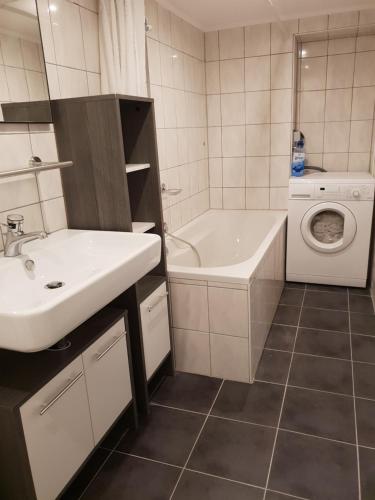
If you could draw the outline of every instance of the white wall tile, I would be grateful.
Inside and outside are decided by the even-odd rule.
[[[246,157],[246,187],[269,187],[270,167],[270,159],[267,155],[266,157]]]
[[[372,119],[374,115],[375,95],[375,86],[371,87],[363,87],[353,88],[352,116],[352,120],[361,120]]]
[[[349,157],[348,168],[349,171],[357,171],[368,172],[370,168],[370,155],[367,151],[366,153],[349,153]]]
[[[360,11],[359,24],[361,26],[363,25],[375,23],[375,8],[373,9],[368,9],[362,10]]]
[[[210,188],[210,207],[213,209],[219,209],[223,207],[223,192],[222,188]]]
[[[246,156],[268,156],[270,153],[270,127],[269,123],[264,125],[246,125]]]
[[[223,173],[223,187],[244,187],[245,183],[245,158],[243,157],[241,158],[223,158],[223,167],[222,165]]]
[[[350,142],[349,151],[355,153],[365,153],[371,151],[371,142],[373,127],[373,120],[368,120],[366,121],[354,121],[351,123],[350,134]]]
[[[208,127],[208,136],[209,152],[209,156],[210,158],[217,157],[221,157],[222,155],[222,134],[221,127]]]
[[[220,61],[220,84],[221,92],[226,93],[239,92],[243,92],[245,87],[244,66],[244,59],[234,59],[228,60]]]
[[[241,188],[223,188],[223,209],[245,209],[245,187]]]
[[[246,189],[246,209],[258,209],[256,210],[265,209],[269,209],[269,188],[259,187],[250,187]]]
[[[357,26],[359,21],[359,11],[354,11],[352,12],[345,12],[341,13],[333,14],[329,16],[329,28],[338,28],[352,26]]]
[[[264,56],[260,57],[253,57],[245,59],[245,85],[246,91],[269,90],[271,83],[270,56]]]
[[[298,53],[300,58],[307,58],[327,55],[328,51],[328,41],[315,41],[302,43],[302,47],[301,45]]]
[[[280,123],[278,124],[271,124],[271,155],[286,155],[290,154],[291,146],[291,123]]]
[[[326,85],[327,61],[327,57],[317,57],[315,58],[307,58],[301,61],[301,69],[300,80],[301,78],[300,86],[301,90],[320,90],[325,89]]]
[[[283,89],[279,90],[271,90],[271,123],[291,122],[292,116],[292,89]]]
[[[331,89],[338,88],[353,87],[353,80],[354,64],[355,54],[345,54],[341,55],[328,56],[327,79],[327,88]]]
[[[299,110],[299,120],[302,122],[320,122],[324,121],[325,105],[325,91],[314,91],[300,92],[300,97],[299,101],[300,105]]]
[[[219,42],[218,31],[211,31],[213,32],[209,32],[205,33],[205,57],[206,61],[215,61],[219,60]]]
[[[3,212],[39,202],[38,191],[35,176],[31,174],[20,176],[0,179],[0,212]]]
[[[223,157],[228,157],[245,156],[245,126],[226,126],[222,128],[222,149]]]
[[[245,124],[245,93],[234,93],[232,94],[221,94],[221,112],[222,124],[223,126],[234,125],[241,125]],[[220,111],[220,105],[219,108]]]
[[[293,34],[298,32],[298,21],[296,18],[295,20],[285,21],[280,22],[272,23],[271,28],[271,53],[276,54],[288,52],[292,52],[293,48]]]
[[[328,55],[338,54],[342,54],[355,52],[356,46],[356,37],[346,38],[336,38],[329,40],[328,47]]]
[[[219,46],[220,58],[221,60],[225,59],[242,58],[244,57],[244,27],[237,28],[227,29],[219,31]]]
[[[270,166],[270,183],[271,187],[287,187],[290,175],[291,170],[290,163],[290,156],[272,156]]]
[[[259,24],[245,27],[245,57],[268,55],[270,54],[271,47],[270,43],[270,24]]]
[[[368,86],[375,85],[375,50],[374,51],[361,53],[356,54],[355,63],[354,86]]]
[[[271,56],[271,88],[274,89],[288,88],[292,88],[292,54],[289,53],[285,54],[277,54]]]
[[[347,89],[343,89],[327,90],[326,95],[325,121],[345,121],[350,120],[351,111],[352,103],[352,87]]]
[[[286,210],[288,206],[288,188],[284,187],[271,187],[270,190],[270,208],[276,210]]]
[[[171,15],[169,11],[165,9],[158,3],[158,23],[159,37],[159,41],[170,46],[171,42]]]
[[[99,73],[100,72],[99,51],[99,42],[98,19],[98,15],[86,9],[80,9],[80,13],[81,19],[85,61],[87,71]]]
[[[255,91],[251,92],[246,92],[246,124],[262,124],[270,122],[270,91]]]
[[[328,15],[318,16],[308,17],[300,19],[299,24],[299,32],[301,33],[305,32],[322,31],[327,29],[328,25]]]
[[[44,222],[45,230],[49,233],[63,229],[67,227],[66,213],[65,210],[64,198],[61,197],[41,202],[41,206],[43,217]]]
[[[307,153],[322,153],[324,148],[323,147],[323,143],[324,123],[301,123],[300,128],[305,136],[305,149]]]
[[[349,139],[350,129],[350,122],[329,122],[325,124],[324,135],[324,151],[328,153],[343,152],[347,152],[348,150]]]
[[[68,68],[69,67],[58,66],[57,69],[61,98],[76,97],[80,97],[88,95],[88,82],[86,72],[84,71]]]
[[[0,171],[3,171],[21,168],[26,168],[29,160],[32,154],[31,148],[30,139],[28,134],[0,134],[0,149],[1,153],[0,162]]]
[[[206,65],[206,86],[207,94],[220,94],[220,77],[219,62],[208,62]]]
[[[323,158],[323,168],[328,171],[347,171],[348,165],[348,153],[339,153],[324,153]]]

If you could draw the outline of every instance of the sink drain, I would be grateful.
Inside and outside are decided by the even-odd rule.
[[[52,281],[48,283],[47,283],[44,288],[49,289],[55,289],[63,287],[65,284],[64,282],[60,281]]]

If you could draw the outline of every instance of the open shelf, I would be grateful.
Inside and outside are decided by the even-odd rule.
[[[140,163],[138,164],[127,164],[126,167],[126,173],[130,173],[135,172],[141,170],[148,169],[150,168],[150,164],[148,163]]]
[[[132,222],[132,228],[133,232],[139,233],[143,233],[146,232],[155,227],[155,223],[151,222]]]

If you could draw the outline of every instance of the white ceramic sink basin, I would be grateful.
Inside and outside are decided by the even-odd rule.
[[[40,351],[53,345],[128,288],[159,263],[161,252],[161,241],[158,235],[117,232],[75,230],[62,230],[52,234],[46,240],[38,240],[24,244],[22,257],[0,257],[0,348],[26,352]],[[60,288],[48,289],[44,286],[51,281],[60,281],[66,284]],[[32,259],[35,263],[34,271],[28,271],[25,266],[25,259]]]

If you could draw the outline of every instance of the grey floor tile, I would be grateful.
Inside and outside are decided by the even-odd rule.
[[[147,500],[166,500],[171,494],[180,473],[180,469],[162,464],[124,455],[120,453],[114,452],[81,498],[85,500]]]
[[[370,296],[365,296],[359,295],[353,294],[355,295],[350,295],[349,301],[349,305],[350,311],[355,312],[369,314],[374,314],[374,311],[372,299]]]
[[[286,281],[285,283],[285,287],[288,288],[294,288],[301,289],[305,289],[306,286],[305,283],[295,282]]]
[[[168,376],[164,381],[153,397],[154,402],[168,406],[205,413],[209,411],[220,387],[221,383],[221,379],[213,378],[200,375],[185,373],[179,373],[177,372],[174,377]]]
[[[185,470],[179,482],[176,490],[171,500],[227,500],[231,499],[236,500],[263,500],[264,490],[262,489],[236,483],[223,479]]]
[[[368,288],[349,287],[348,289],[350,295],[363,295],[367,296],[371,295],[371,290]]]
[[[286,383],[291,357],[291,353],[287,352],[274,351],[268,350],[264,350],[255,376],[256,380],[271,382],[282,384]]]
[[[265,486],[271,456],[275,433],[274,429],[245,423],[241,423],[209,417],[188,464],[187,468],[263,487]]]
[[[352,395],[352,371],[350,362],[336,359],[322,358],[298,354],[294,354],[289,381],[290,385],[315,389],[337,393]]]
[[[361,488],[362,496],[362,500],[374,500],[375,496],[375,450],[360,447],[359,450],[360,466]]]
[[[291,288],[284,288],[283,292],[280,299],[280,304],[289,305],[301,306],[304,294],[304,290],[303,289]]]
[[[295,497],[288,494],[288,496],[278,492],[268,491],[267,492],[265,499],[266,500],[291,500],[295,499],[299,500],[298,497]]]
[[[346,334],[310,329],[300,328],[298,334],[295,347],[295,352],[346,359],[350,360],[351,355],[350,350],[350,335]]]
[[[361,397],[375,399],[375,365],[371,364],[353,362],[353,366],[354,370],[354,374],[355,396]]]
[[[204,422],[205,416],[184,411],[171,409],[157,406],[152,406],[150,416],[140,427],[137,431],[131,431],[127,433],[118,446],[117,450],[175,465],[182,466],[186,461],[198,434]]]
[[[279,305],[274,316],[273,323],[295,326],[299,324],[298,323],[300,312],[300,307],[295,306]]]
[[[327,292],[311,291],[307,291],[304,300],[304,307],[309,307],[330,309],[348,311],[348,299],[347,294],[338,292]]]
[[[257,381],[252,384],[229,381],[225,381],[213,408],[211,414],[227,418],[232,418],[238,420],[247,421],[264,425],[277,426],[283,397],[284,387],[279,385]]]
[[[301,327],[345,332],[349,332],[349,316],[347,312],[341,311],[303,307],[300,324]]]
[[[355,443],[355,425],[353,397],[335,395],[316,391],[293,388],[289,387],[287,390],[280,427],[286,429],[327,438],[348,442]]]
[[[352,333],[366,334],[367,335],[375,336],[375,314],[367,314],[350,312],[351,329]]]
[[[353,360],[371,363],[375,363],[375,337],[371,337],[362,335],[358,335],[352,334],[352,346]]]
[[[297,329],[296,327],[284,325],[272,324],[267,339],[265,346],[266,348],[283,350],[288,351],[292,351],[293,349],[294,342]]]
[[[366,400],[364,399],[356,398],[357,425],[358,435],[358,441],[360,445],[371,447],[375,448],[375,401]]]
[[[272,466],[269,485],[271,489],[314,500],[354,500],[358,498],[358,485],[356,447],[323,439],[295,434],[284,431],[279,431]]]
[[[331,285],[311,284],[307,284],[307,290],[321,291],[332,292],[347,294],[347,287],[346,287]]]

